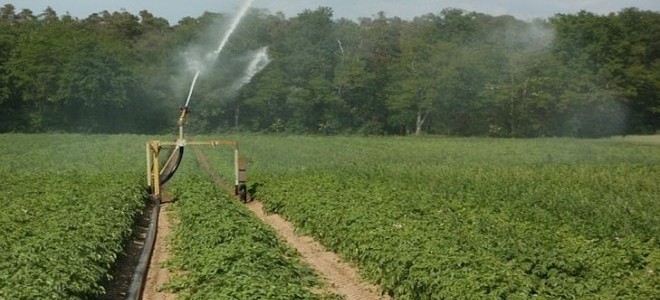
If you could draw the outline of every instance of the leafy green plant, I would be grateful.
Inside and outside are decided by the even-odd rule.
[[[176,201],[172,209],[177,221],[171,246],[172,258],[168,265],[178,274],[166,287],[183,299],[319,299],[325,296],[312,293],[309,289],[319,284],[313,272],[301,264],[295,251],[286,247],[273,230],[262,223],[236,200],[231,198],[227,191],[215,185],[208,176],[202,176],[203,172],[198,166],[189,164],[183,166],[169,187],[169,192],[175,197]]]
[[[132,231],[134,219],[142,210],[146,196],[141,173],[131,159],[140,159],[142,151],[130,152],[139,149],[138,137],[113,136],[43,135],[0,135],[0,179],[0,229],[0,299],[86,299],[104,293],[103,282],[109,279],[109,272]],[[127,146],[134,141],[137,147]]]
[[[540,139],[533,140],[420,138],[292,137],[241,136],[242,150],[252,161],[248,171],[251,182],[260,182],[258,195],[269,211],[279,213],[295,223],[299,230],[308,233],[361,268],[363,276],[382,286],[385,292],[399,299],[549,298],[554,299],[586,298],[649,299],[658,297],[660,236],[658,196],[660,192],[660,152],[656,146],[626,144],[611,140]],[[227,159],[208,150],[214,165],[226,164]]]

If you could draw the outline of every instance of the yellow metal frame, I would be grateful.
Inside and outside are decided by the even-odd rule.
[[[234,153],[235,185],[238,186],[240,184],[245,183],[245,167],[238,167],[245,164],[241,162],[239,165],[239,144],[235,141],[225,140],[201,141],[188,141],[181,139],[174,142],[153,140],[146,143],[146,149],[147,183],[151,190],[152,194],[156,197],[161,197],[160,168],[158,157],[163,146],[178,146],[182,147],[190,145],[191,146],[231,146]]]
[[[177,123],[179,130],[179,137],[175,142],[154,140],[146,142],[146,157],[147,183],[154,197],[160,199],[161,195],[160,172],[160,167],[158,157],[163,146],[171,146],[184,147],[189,145],[194,146],[231,146],[234,152],[235,185],[237,188],[240,184],[244,184],[247,180],[245,166],[246,163],[241,159],[239,159],[239,147],[238,142],[227,140],[199,141],[188,141],[184,138],[183,127],[185,124],[186,115],[190,112],[187,107],[182,107],[180,116]],[[173,158],[171,156],[168,160]]]

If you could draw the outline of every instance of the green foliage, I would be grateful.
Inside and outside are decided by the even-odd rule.
[[[259,183],[255,195],[264,201],[268,210],[282,214],[295,223],[298,229],[311,235],[361,268],[363,276],[381,285],[387,293],[398,299],[546,298],[551,299],[587,298],[648,299],[657,298],[660,281],[657,275],[660,251],[658,217],[660,209],[657,202],[660,189],[657,179],[660,174],[660,153],[654,145],[633,145],[610,140],[540,139],[533,140],[402,138],[333,138],[241,136],[242,152],[250,158],[250,181]],[[228,165],[228,159],[213,155],[214,165]]]
[[[108,274],[132,231],[134,218],[141,212],[146,197],[141,169],[134,161],[143,158],[141,148],[143,138],[60,135],[0,135],[1,164],[0,171],[0,204],[3,208],[0,214],[0,226],[3,230],[0,234],[0,299],[89,299],[104,293],[103,283],[110,279]]]
[[[310,292],[310,288],[318,284],[317,278],[311,270],[302,266],[294,251],[286,247],[273,230],[262,223],[237,201],[230,198],[226,191],[213,184],[208,177],[200,176],[203,171],[199,167],[188,164],[180,172],[170,185],[169,192],[177,199],[172,209],[177,221],[171,246],[172,258],[168,266],[178,274],[166,287],[183,299],[317,299],[321,297]]]
[[[289,18],[254,8],[242,20],[217,62],[205,66],[192,102],[194,129],[202,132],[237,130],[326,134],[349,133],[374,134],[417,134],[426,133],[465,136],[541,137],[546,136],[598,137],[634,133],[653,133],[660,128],[660,70],[656,41],[660,39],[660,13],[629,8],[604,16],[584,11],[574,14],[558,14],[545,20],[526,22],[507,16],[494,16],[455,9],[446,9],[407,20],[381,14],[355,22],[347,19],[333,20],[332,8],[320,7]],[[168,129],[168,111],[175,119],[176,110],[185,99],[195,70],[190,65],[191,56],[203,56],[214,50],[232,16],[207,12],[198,17],[187,17],[173,25],[145,10],[138,13],[101,11],[81,20],[59,15],[49,7],[36,16],[29,10],[18,11],[8,3],[0,15],[0,132],[35,132],[54,131],[111,133],[124,132],[157,133]],[[269,46],[270,65],[237,91],[232,84],[244,71],[254,50]]]
[[[112,135],[0,134],[0,204],[3,208],[0,217],[0,299],[93,299],[105,293],[103,285],[110,279],[109,272],[132,232],[135,218],[141,213],[145,203],[144,170],[144,142],[150,138],[146,136]],[[312,271],[300,263],[296,253],[277,238],[276,234],[207,178],[198,175],[203,172],[198,166],[184,163],[195,159],[185,159],[181,169],[168,186],[178,200],[174,206],[174,213],[179,220],[172,242],[173,259],[169,265],[180,275],[170,283],[169,288],[179,293],[181,298],[226,299],[336,299],[336,295],[318,295],[309,291],[317,289],[318,280]]]

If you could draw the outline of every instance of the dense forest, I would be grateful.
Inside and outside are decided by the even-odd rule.
[[[660,129],[660,13],[629,8],[605,16],[583,11],[576,14],[558,14],[542,20],[522,21],[510,16],[494,16],[451,8],[406,20],[379,14],[357,20],[335,19],[331,8],[321,7],[290,17],[260,9],[250,9],[214,65],[205,67],[192,97],[190,126],[196,132],[243,131],[329,134],[438,134],[442,135],[520,137],[563,136],[596,137],[622,134],[655,133]],[[174,130],[179,108],[185,101],[194,72],[188,65],[190,57],[214,50],[232,15],[209,13],[196,17],[185,17],[175,25],[145,10],[134,15],[126,11],[95,13],[84,19],[59,14],[49,7],[39,14],[7,4],[0,11],[0,132],[166,133]],[[248,82],[240,82],[257,50],[266,47],[270,63]]]

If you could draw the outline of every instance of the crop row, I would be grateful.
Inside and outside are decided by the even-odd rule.
[[[109,272],[131,233],[134,219],[142,210],[145,198],[144,181],[141,168],[136,168],[135,159],[143,159],[142,138],[123,136],[39,135],[10,135],[0,135],[0,209],[0,299],[82,299],[91,298],[105,293],[103,285],[110,277]]]
[[[657,197],[660,193],[660,152],[655,146],[626,144],[603,140],[549,139],[545,140],[346,138],[278,137],[253,136],[241,139],[244,153],[251,158],[250,179],[259,183],[257,195],[266,202],[267,209],[283,214],[300,229],[313,235],[329,248],[359,265],[364,276],[380,284],[387,293],[399,299],[525,298],[534,297],[557,299],[582,298],[650,299],[658,297],[660,258],[658,217],[660,210]],[[214,157],[218,165],[225,160]]]
[[[176,220],[170,247],[172,257],[168,264],[177,276],[173,278],[167,286],[169,290],[175,292],[180,299],[324,299],[336,298],[334,295],[312,293],[312,289],[318,290],[318,279],[310,269],[302,265],[295,251],[289,248],[279,239],[274,231],[262,223],[235,199],[231,198],[226,190],[215,185],[194,162],[194,157],[186,157],[181,168],[167,187],[168,191],[176,200],[172,208]]]

